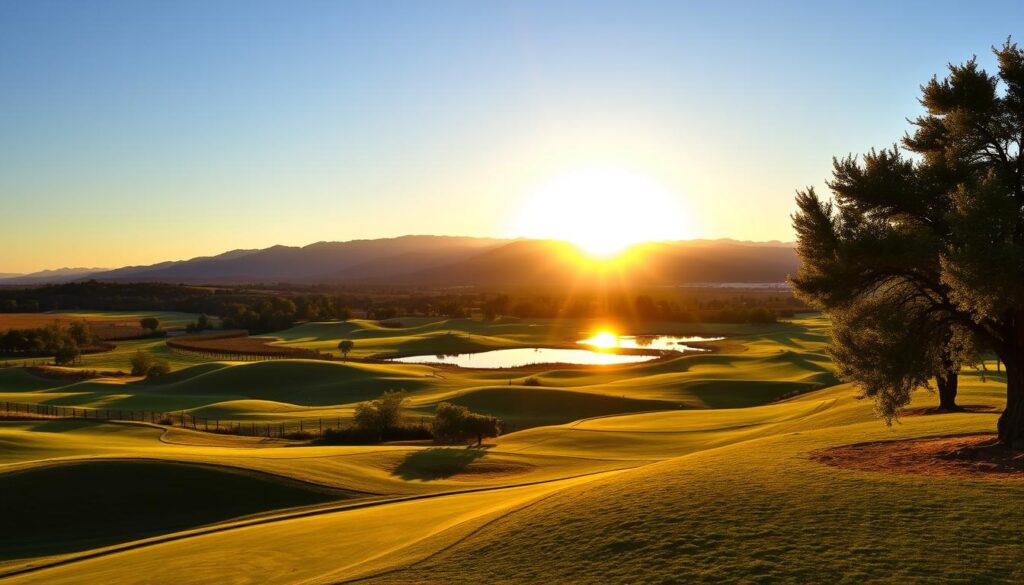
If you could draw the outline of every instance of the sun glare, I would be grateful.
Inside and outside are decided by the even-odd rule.
[[[600,349],[610,349],[618,346],[618,337],[613,333],[606,331],[601,331],[589,338],[581,341],[580,343]]]
[[[591,168],[579,170],[553,178],[534,191],[523,207],[518,227],[518,235],[525,237],[567,240],[591,255],[599,257],[612,257],[638,242],[683,239],[687,231],[679,199],[653,178],[618,169],[606,168]]]

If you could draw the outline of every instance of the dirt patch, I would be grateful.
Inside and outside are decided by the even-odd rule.
[[[127,319],[119,317],[104,317],[42,313],[0,313],[0,334],[10,329],[36,329],[56,324],[64,328],[73,322],[85,322],[89,324],[94,334],[100,339],[106,341],[133,339],[152,336],[152,332],[142,328],[139,324],[138,319]]]
[[[947,410],[936,407],[923,407],[905,410],[901,416],[919,416],[945,414],[970,413],[997,413],[1002,411],[999,408],[987,405],[964,405],[955,410]]]
[[[965,435],[867,443],[823,449],[811,452],[811,459],[831,466],[850,469],[896,473],[908,473],[920,475],[997,479],[1024,480],[1024,451],[1010,449],[998,442],[994,434],[979,435]]]

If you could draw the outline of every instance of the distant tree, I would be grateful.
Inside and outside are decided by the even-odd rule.
[[[797,293],[811,304],[826,310],[833,320],[834,356],[842,373],[874,397],[888,419],[909,401],[910,391],[936,376],[947,379],[959,368],[965,336],[996,354],[1007,367],[1007,403],[997,425],[999,440],[1009,446],[1024,446],[1024,158],[1024,52],[1009,41],[995,50],[1000,72],[991,76],[972,59],[963,65],[950,65],[946,79],[934,78],[921,89],[926,114],[913,121],[915,131],[903,138],[903,147],[915,156],[905,157],[899,147],[836,160],[830,185],[835,203],[823,201],[811,188],[797,195],[798,212],[794,217],[802,268],[792,282]]]
[[[381,424],[384,431],[397,427],[401,420],[401,411],[407,399],[407,393],[404,391],[397,391],[389,390],[382,395],[379,399],[373,401],[380,415]]]
[[[642,320],[653,320],[659,318],[659,310],[655,302],[650,296],[644,295],[640,295],[635,298],[634,305],[635,313],[638,318]]]
[[[194,322],[190,323],[186,326],[186,331],[191,332],[201,332],[213,328],[209,318],[206,314],[200,314]]]
[[[82,321],[73,321],[68,326],[68,333],[70,336],[78,346],[83,346],[88,345],[94,341],[95,337],[88,322]]]
[[[54,351],[54,362],[58,365],[64,366],[73,364],[80,357],[80,350],[73,340],[68,339]]]
[[[139,322],[141,327],[152,332],[156,332],[160,325],[160,320],[154,317],[143,317]]]
[[[341,353],[343,358],[347,358],[348,354],[351,352],[355,345],[353,340],[346,339],[339,342],[337,346]]]
[[[153,367],[154,361],[150,354],[141,350],[137,350],[135,354],[130,358],[131,374],[137,376],[144,376],[148,374],[149,370]]]

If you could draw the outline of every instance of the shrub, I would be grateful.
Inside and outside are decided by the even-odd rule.
[[[531,387],[538,387],[542,385],[539,379],[533,377],[529,377],[523,381],[523,385]]]
[[[153,365],[154,361],[151,355],[145,352],[140,349],[134,354],[130,360],[132,375],[139,376],[146,376]]]
[[[370,434],[375,434],[379,438],[392,429],[398,427],[401,417],[401,410],[407,398],[406,392],[389,390],[376,400],[361,403],[356,406],[353,419],[355,427],[361,431]]]
[[[141,327],[155,333],[159,327],[160,323],[159,319],[152,317],[143,317],[139,322]]]
[[[154,360],[150,366],[146,373],[147,378],[150,379],[157,378],[170,373],[171,369],[169,363],[165,360]]]

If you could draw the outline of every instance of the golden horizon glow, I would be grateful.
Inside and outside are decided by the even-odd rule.
[[[523,206],[518,226],[518,235],[533,238],[566,240],[593,257],[605,259],[617,256],[633,245],[652,241],[685,239],[688,231],[678,198],[652,178],[620,169],[597,167],[576,170],[550,179],[533,192]]]

